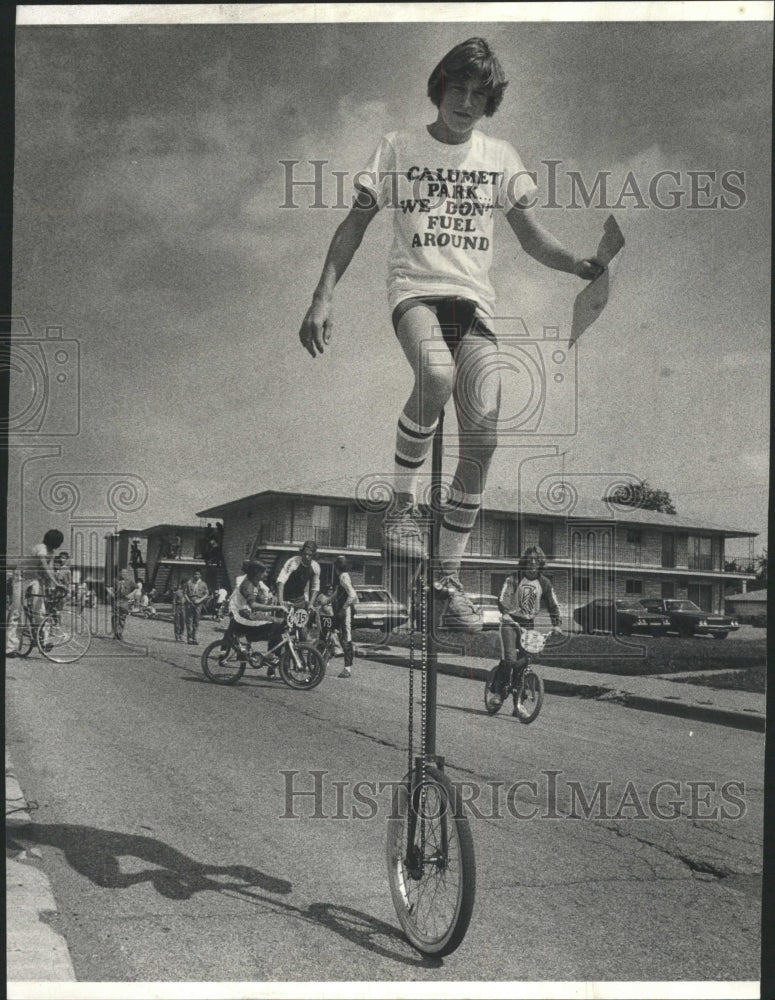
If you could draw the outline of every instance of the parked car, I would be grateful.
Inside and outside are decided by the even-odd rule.
[[[389,632],[407,623],[409,619],[408,608],[396,600],[388,590],[382,588],[363,586],[355,586],[355,590],[358,597],[358,604],[353,615],[352,628],[369,628]]]
[[[667,615],[647,610],[640,604],[630,599],[596,599],[577,609],[573,616],[574,620],[585,632],[590,633],[596,630],[622,635],[630,635],[634,633],[658,636],[666,634],[670,625],[670,619]]]
[[[470,595],[473,603],[479,610],[482,616],[482,625],[483,629],[488,630],[499,628],[501,620],[501,613],[498,606],[498,598],[492,595],[478,594]]]
[[[730,632],[738,630],[740,626],[736,618],[720,614],[704,611],[691,601],[684,599],[644,599],[640,603],[650,611],[667,614],[670,619],[670,631],[675,631],[682,637],[710,634],[719,639],[725,639]]]

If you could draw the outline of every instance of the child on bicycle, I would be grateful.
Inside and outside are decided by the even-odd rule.
[[[221,644],[221,650],[224,656],[233,645],[238,644],[240,649],[239,655],[240,659],[247,659],[247,650],[241,641],[244,637],[249,642],[265,639],[270,650],[281,641],[283,630],[283,623],[271,617],[271,614],[257,608],[273,603],[273,597],[264,580],[267,570],[265,565],[257,560],[252,560],[247,564],[245,576],[231,594],[229,601],[230,620]],[[268,656],[269,669],[268,676],[272,675],[277,664],[276,656]]]
[[[401,561],[414,561],[424,556],[424,541],[416,516],[420,472],[430,449],[441,411],[452,395],[459,429],[459,460],[440,530],[436,589],[446,595],[445,627],[480,631],[481,614],[464,591],[458,574],[466,544],[477,519],[495,446],[500,402],[499,353],[493,326],[495,296],[490,280],[495,209],[501,209],[524,251],[546,266],[592,281],[605,270],[595,259],[582,258],[564,248],[537,220],[533,206],[536,186],[512,145],[475,129],[482,118],[495,114],[508,83],[498,60],[486,40],[475,36],[451,49],[430,74],[427,93],[438,112],[435,121],[421,129],[389,133],[382,138],[366,169],[357,175],[354,205],[334,234],[319,281],[298,336],[312,357],[322,354],[332,332],[331,306],[334,291],[377,212],[385,206],[392,208],[394,237],[389,262],[388,297],[395,334],[414,373],[414,385],[398,419],[392,491],[383,526],[385,554]]]
[[[534,619],[542,603],[547,607],[555,634],[562,634],[560,609],[551,581],[541,573],[547,559],[539,545],[526,548],[519,562],[518,571],[507,577],[500,592],[498,603],[502,615],[500,632],[502,648],[502,658],[491,686],[493,693],[499,692],[508,681],[511,669],[516,668],[517,673],[513,696],[514,704],[513,714],[518,715],[517,704],[520,677],[528,663],[528,658],[522,644],[521,630],[532,630],[535,626]]]

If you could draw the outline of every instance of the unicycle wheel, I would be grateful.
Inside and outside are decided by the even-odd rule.
[[[424,780],[411,791],[408,777],[394,790],[387,840],[387,859],[390,890],[398,918],[409,941],[421,953],[438,957],[450,954],[460,945],[466,933],[473,911],[476,875],[473,842],[467,818],[452,785],[437,767],[426,766]]]

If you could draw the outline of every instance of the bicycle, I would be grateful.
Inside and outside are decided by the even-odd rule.
[[[56,663],[72,663],[82,658],[88,650],[91,642],[92,634],[86,619],[79,611],[63,605],[60,599],[50,592],[44,595],[45,613],[42,619],[35,621],[40,616],[34,612],[31,603],[28,599],[23,602],[21,620],[16,626],[19,644],[17,654],[21,657],[27,657],[35,645],[46,659]]]
[[[536,719],[541,710],[544,697],[544,683],[541,677],[531,666],[529,662],[521,667],[518,663],[511,664],[508,679],[499,692],[491,690],[500,668],[500,663],[491,669],[485,682],[484,703],[488,714],[495,715],[511,695],[516,693],[516,716],[521,723],[530,724]],[[542,651],[550,634],[531,629],[525,629],[518,625],[519,633],[519,647],[528,658],[538,654]]]
[[[223,640],[216,640],[207,647],[202,654],[201,661],[203,672],[211,682],[221,685],[234,685],[243,675],[247,667],[259,669],[272,662],[269,657],[279,657],[278,669],[281,678],[288,687],[300,690],[310,690],[322,682],[326,669],[326,661],[313,643],[299,641],[299,632],[308,624],[310,613],[306,608],[285,608],[275,605],[261,605],[256,610],[275,612],[281,611],[285,617],[281,640],[265,652],[252,648],[252,641],[260,641],[264,637],[251,636],[251,629],[242,626],[242,635],[234,634],[230,637],[227,651],[222,650]],[[241,645],[240,638],[246,642],[246,646]]]
[[[316,608],[311,611],[310,624],[318,629],[318,636],[315,644],[327,667],[331,659],[341,653],[341,648],[338,639],[334,616],[327,608]]]

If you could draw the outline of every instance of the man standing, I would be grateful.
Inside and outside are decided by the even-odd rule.
[[[175,642],[182,641],[185,628],[185,593],[183,581],[179,580],[175,587],[172,596],[172,609],[174,633]]]
[[[201,614],[202,605],[209,596],[209,589],[199,570],[195,570],[192,576],[186,583],[184,587],[185,617],[188,644],[199,645],[196,636]]]
[[[313,558],[317,551],[317,544],[313,541],[305,541],[299,553],[287,560],[277,577],[277,594],[279,604],[290,604],[296,607],[304,607],[311,608],[320,589],[320,566]]]
[[[63,592],[61,596],[61,603],[70,599],[72,586],[71,571],[69,565],[69,552],[61,552],[54,557],[54,574],[57,580],[59,586]]]
[[[289,604],[296,608],[303,607],[312,608],[320,589],[320,566],[313,558],[317,551],[317,544],[313,541],[309,540],[304,542],[299,554],[287,560],[277,577],[277,596],[279,604]],[[299,635],[302,641],[307,641],[307,629],[300,629]]]
[[[118,641],[123,640],[123,633],[126,621],[129,614],[129,601],[134,588],[132,570],[123,567],[119,572],[113,587],[107,591],[111,599],[112,611],[111,621],[112,625],[113,638]]]

